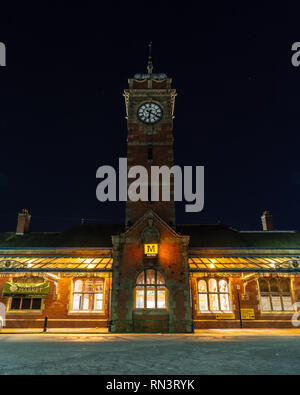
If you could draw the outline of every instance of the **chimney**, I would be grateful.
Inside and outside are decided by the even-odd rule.
[[[28,232],[29,231],[29,227],[31,216],[28,211],[29,210],[23,209],[22,210],[18,215],[18,220],[17,224],[16,235],[23,235],[23,234]]]
[[[263,215],[261,217],[262,222],[263,230],[266,231],[274,230],[273,221],[272,215],[267,211],[264,211]]]

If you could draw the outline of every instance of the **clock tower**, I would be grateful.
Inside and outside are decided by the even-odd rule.
[[[168,166],[170,169],[173,165],[173,130],[174,108],[176,94],[176,90],[171,88],[172,79],[167,77],[165,73],[153,73],[152,59],[151,54],[151,42],[150,44],[147,73],[143,74],[139,73],[128,79],[129,88],[124,90],[124,95],[126,107],[126,115],[128,132],[127,145],[128,171],[133,166],[142,166],[146,168],[149,176],[148,185],[148,201],[134,201],[127,200],[126,207],[126,225],[131,227],[148,209],[152,210],[171,226],[175,226],[175,209],[172,176],[170,183],[170,201],[162,201],[161,192],[161,178],[160,181],[159,201],[151,201],[151,184],[150,180],[151,172],[151,166]],[[130,185],[130,178],[127,183]]]

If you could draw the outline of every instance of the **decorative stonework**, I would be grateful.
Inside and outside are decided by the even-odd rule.
[[[148,220],[148,226],[147,226],[142,230],[141,235],[141,241],[144,243],[158,243],[160,240],[160,233],[158,229],[153,225],[153,217],[149,217]]]

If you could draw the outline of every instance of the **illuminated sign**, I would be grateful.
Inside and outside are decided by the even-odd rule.
[[[147,256],[156,256],[158,253],[158,244],[144,244],[144,254]]]
[[[255,316],[254,309],[241,309],[241,319],[245,320],[254,319],[255,319]]]
[[[235,314],[231,313],[223,313],[219,314],[216,314],[216,319],[224,319],[222,320],[226,319],[224,320],[228,319],[230,320],[235,319]]]

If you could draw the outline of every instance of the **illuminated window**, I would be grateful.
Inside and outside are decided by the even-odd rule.
[[[40,298],[30,298],[32,297],[25,298],[17,297],[13,297],[10,302],[10,306],[9,310],[21,310],[19,311],[26,310],[41,310],[42,303],[42,299]]]
[[[202,279],[198,281],[198,302],[199,310],[203,312],[216,312],[220,311],[225,312],[231,312],[230,301],[230,296],[228,283],[228,279],[219,279],[211,278],[209,279]]]
[[[261,306],[262,311],[266,312],[271,311],[294,311],[292,304],[292,299],[290,289],[290,279],[286,278],[269,278],[267,279],[260,279],[259,283]]]
[[[166,309],[166,291],[165,282],[164,278],[161,273],[155,270],[149,269],[141,272],[137,278],[136,287],[136,308],[139,309],[147,308],[148,309]]]
[[[98,278],[94,279],[77,279],[74,281],[72,303],[72,311],[103,311],[103,300],[104,280]]]

